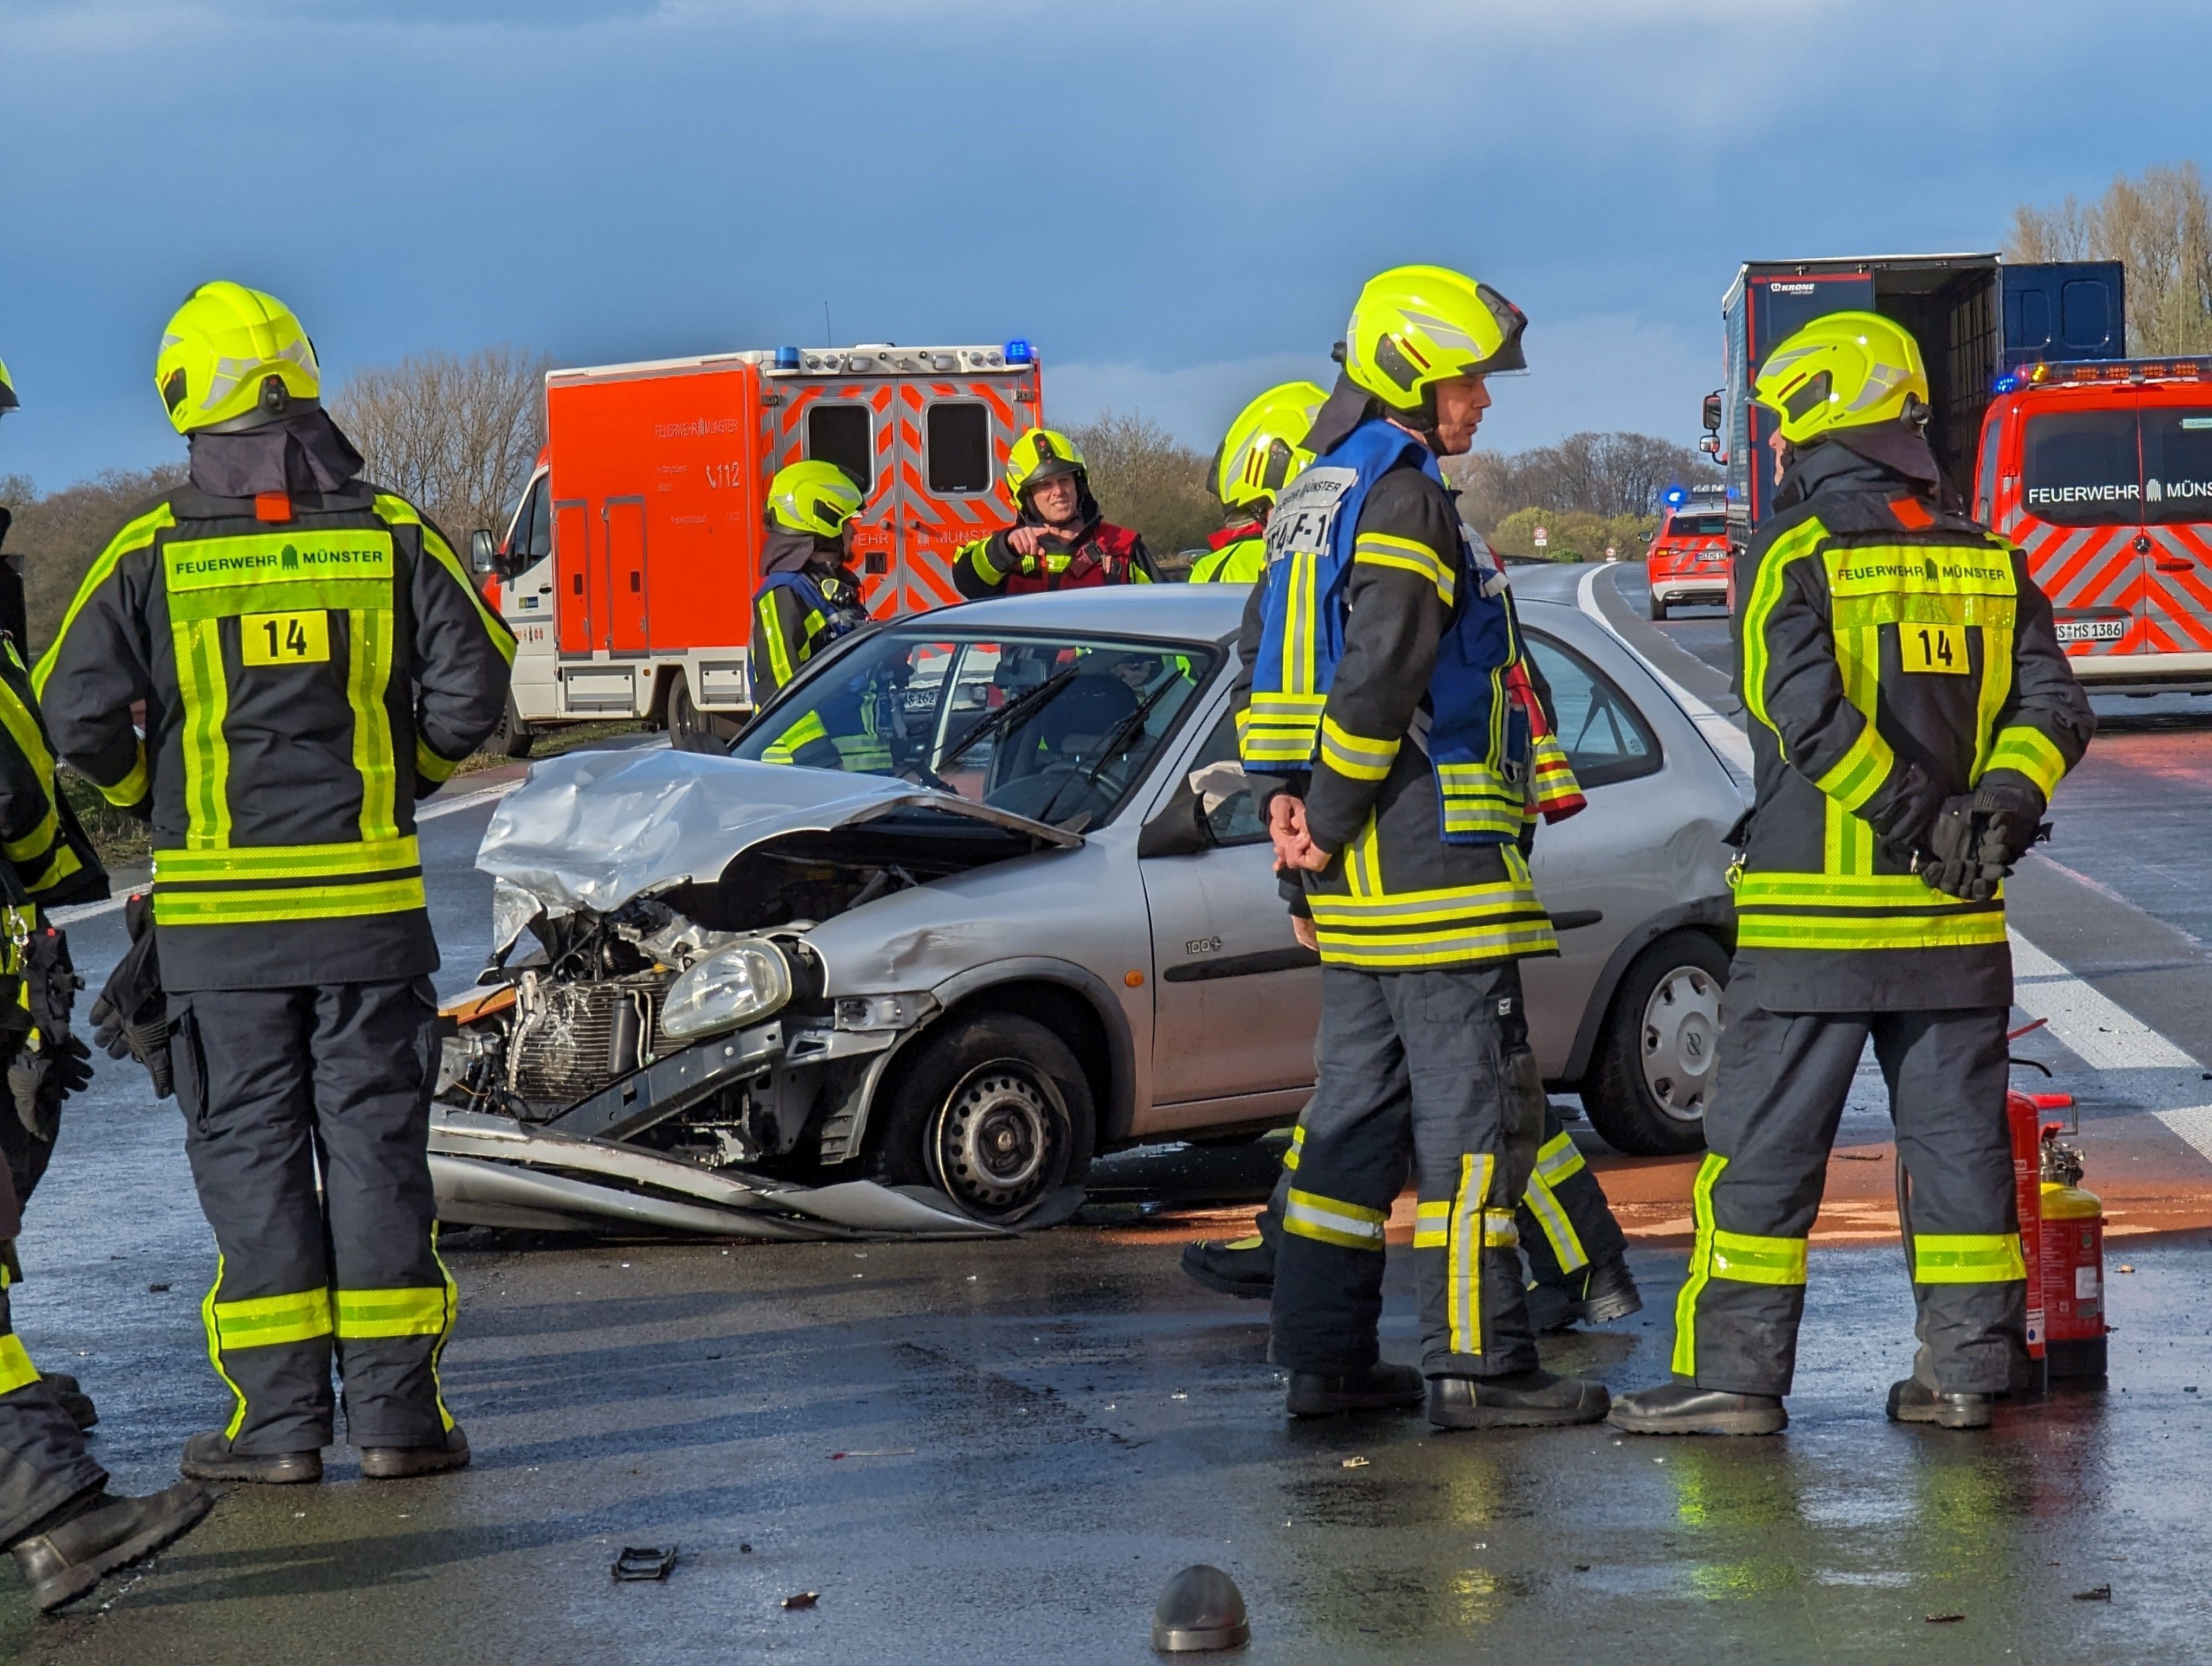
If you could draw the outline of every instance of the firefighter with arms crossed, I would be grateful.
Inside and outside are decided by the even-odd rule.
[[[1003,471],[1001,486],[1018,514],[1018,524],[960,549],[952,572],[958,593],[970,599],[1118,584],[1155,582],[1158,577],[1152,557],[1139,533],[1105,521],[1091,489],[1083,455],[1065,435],[1034,427],[1014,441]]]
[[[59,931],[38,919],[39,909],[106,897],[106,876],[54,781],[56,760],[18,648],[25,629],[20,583],[10,566],[0,584],[0,832],[7,859],[0,866],[0,903],[7,933],[0,955],[0,1056],[7,1057],[10,1102],[0,1111],[0,1543],[8,1546],[39,1609],[52,1611],[88,1593],[104,1575],[143,1558],[188,1531],[210,1508],[214,1496],[193,1481],[141,1499],[109,1495],[107,1471],[88,1452],[82,1432],[98,1419],[72,1377],[40,1375],[9,1324],[9,1287],[21,1279],[15,1249],[21,1211],[53,1151],[62,1099],[88,1083],[88,1052],[67,1029],[76,982]],[[0,364],[0,416],[19,403],[4,364]],[[10,518],[0,508],[0,538]]]
[[[1468,451],[1488,399],[1486,376],[1524,368],[1522,314],[1494,290],[1441,267],[1413,266],[1382,273],[1362,290],[1346,335],[1344,374],[1306,440],[1316,459],[1279,496],[1268,525],[1267,581],[1255,590],[1241,645],[1252,681],[1238,712],[1241,754],[1324,965],[1316,1092],[1305,1112],[1275,1266],[1270,1358],[1291,1374],[1287,1410],[1296,1416],[1424,1402],[1432,1423],[1449,1428],[1591,1422],[1606,1414],[1602,1385],[1543,1371],[1525,1305],[1515,1210],[1534,1168],[1546,1104],[1527,1035],[1517,959],[1557,950],[1518,844],[1527,806],[1529,732],[1506,686],[1520,654],[1502,585],[1473,556],[1437,459]],[[1377,1361],[1384,1231],[1410,1146],[1419,1200],[1413,1251],[1424,1354],[1419,1370]]]
[[[2033,840],[2056,784],[2084,752],[2094,720],[2056,639],[2051,609],[2011,544],[1942,508],[1943,485],[1926,439],[1929,387],[1917,344],[1899,325],[1871,313],[1819,318],[1778,346],[1759,373],[1753,398],[1779,417],[1778,509],[1745,554],[1736,676],[1755,753],[1756,801],[1737,877],[1738,948],[1723,1005],[1717,1091],[1705,1122],[1709,1150],[1693,1189],[1695,1243],[1677,1308],[1672,1381],[1621,1397],[1611,1420],[1638,1434],[1758,1434],[1783,1429],[1805,1294],[1808,1245],[1838,1121],[1863,1047],[1870,1037],[1890,1093],[1920,1346],[1911,1375],[1889,1390],[1890,1418],[1953,1428],[1981,1427],[2024,1362],[2025,1286],[2004,1098],[2012,970],[2000,881]]]
[[[210,1358],[233,1402],[225,1424],[188,1441],[182,1468],[198,1479],[283,1483],[318,1481],[333,1430],[332,1358],[343,1381],[348,1434],[370,1479],[424,1474],[465,1463],[469,1446],[442,1401],[436,1366],[456,1312],[455,1286],[437,1256],[427,1142],[438,955],[427,911],[413,812],[501,717],[514,643],[439,532],[414,506],[361,478],[362,457],[319,405],[317,357],[299,321],[277,300],[226,282],[190,295],[163,334],[154,380],[173,425],[190,441],[190,479],[126,524],[91,567],[36,675],[59,751],[114,804],[150,818],[154,850],[151,936],[137,981],[112,979],[104,999],[137,1036],[163,1018],[194,1182],[221,1254],[203,1309]]]
[[[1312,458],[1304,443],[1327,393],[1315,383],[1297,381],[1273,387],[1250,402],[1231,424],[1214,457],[1208,483],[1224,508],[1225,526],[1210,538],[1211,550],[1192,566],[1189,582],[1255,583],[1266,568],[1264,530],[1277,495]]]

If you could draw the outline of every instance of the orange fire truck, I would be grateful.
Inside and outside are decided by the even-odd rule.
[[[957,601],[950,568],[958,548],[1012,521],[997,486],[1012,441],[1042,418],[1040,360],[1025,340],[995,345],[908,348],[872,344],[842,349],[782,349],[551,372],[546,380],[546,445],[502,538],[481,530],[471,540],[490,596],[519,638],[506,745],[517,756],[526,751],[532,726],[639,716],[665,726],[679,745],[738,721],[751,708],[749,647],[769,483],[776,469],[803,458],[836,462],[862,484],[867,497],[854,540],[871,609],[882,617]]]
[[[1983,422],[1976,474],[1975,517],[2021,545],[2034,578],[2054,604],[2057,632],[2081,680],[2097,691],[2145,694],[2179,689],[2212,690],[2212,357],[2035,363],[2005,374]]]

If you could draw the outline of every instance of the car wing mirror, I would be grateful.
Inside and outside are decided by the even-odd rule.
[[[471,532],[470,539],[471,566],[478,573],[492,572],[497,564],[498,552],[496,538],[489,530],[479,528]]]
[[[1178,787],[1163,810],[1140,830],[1137,854],[1141,859],[1201,854],[1214,848],[1217,842],[1201,798],[1187,781]]]

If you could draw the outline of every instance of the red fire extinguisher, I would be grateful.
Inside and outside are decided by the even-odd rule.
[[[2013,1091],[2007,1098],[2027,1288],[2027,1341],[2031,1358],[2044,1361],[2049,1381],[2103,1380],[2107,1368],[2106,1322],[2104,1302],[2101,1202],[2096,1195],[2079,1187],[2084,1169],[2079,1150],[2060,1143],[2057,1135],[2074,1131],[2064,1123],[2043,1122],[2044,1111],[2073,1107],[2073,1097],[2063,1094],[2028,1094]]]

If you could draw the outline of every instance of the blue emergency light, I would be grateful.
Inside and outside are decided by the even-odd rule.
[[[800,350],[794,346],[781,346],[775,352],[775,368],[780,370],[798,370],[801,365]]]
[[[1034,350],[1031,343],[1025,338],[1016,337],[1008,341],[1004,348],[1004,356],[1007,365],[1028,365],[1034,361]]]
[[[1686,502],[1686,494],[1679,485],[1669,489],[1664,495],[1664,502],[1668,508],[1679,508]]]

